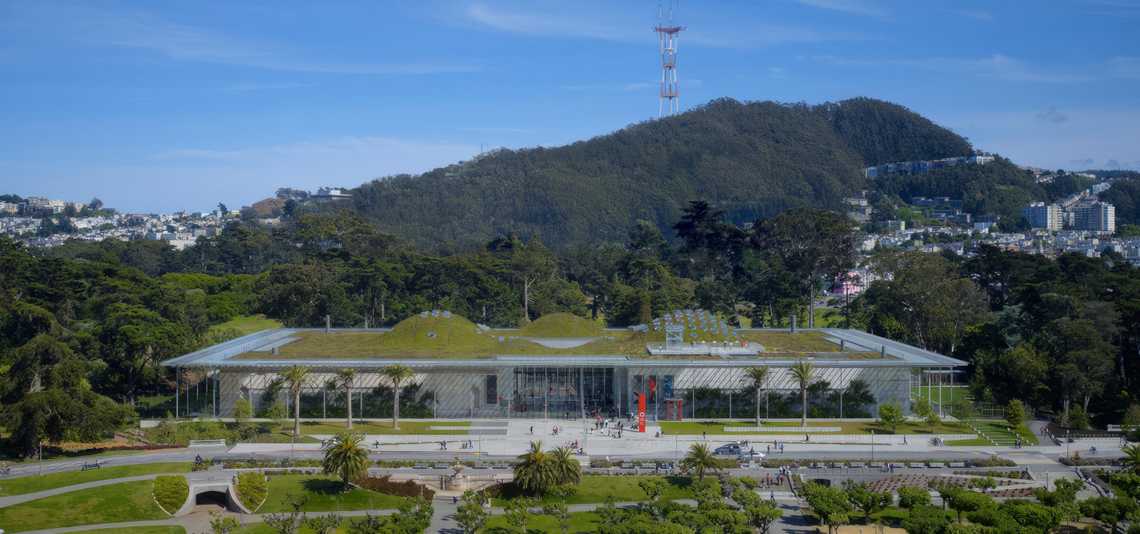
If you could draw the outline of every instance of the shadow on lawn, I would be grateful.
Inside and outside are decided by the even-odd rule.
[[[348,489],[340,480],[318,479],[305,479],[302,484],[306,491],[315,495],[328,496],[335,496],[346,492]]]

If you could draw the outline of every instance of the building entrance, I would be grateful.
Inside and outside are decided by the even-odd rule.
[[[614,387],[614,368],[519,367],[514,370],[514,393],[510,409],[513,416],[539,418],[568,418],[591,417],[595,415],[606,417],[616,414]]]

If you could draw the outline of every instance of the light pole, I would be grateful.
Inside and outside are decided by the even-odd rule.
[[[874,460],[874,450],[875,440],[874,442],[875,433],[873,429],[870,431],[871,435],[871,461],[873,464]]]

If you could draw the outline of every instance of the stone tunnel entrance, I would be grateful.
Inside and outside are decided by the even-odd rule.
[[[195,511],[202,511],[219,512],[223,510],[228,510],[233,511],[227,493],[220,491],[205,491],[195,495],[194,502]]]

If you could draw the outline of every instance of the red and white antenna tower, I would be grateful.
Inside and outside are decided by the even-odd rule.
[[[659,117],[674,114],[680,111],[679,88],[676,70],[677,42],[678,34],[685,28],[673,24],[673,13],[678,0],[667,0],[669,3],[668,7],[663,9],[659,3],[658,16],[658,23],[653,30],[658,34],[662,73],[660,82],[659,101]]]

